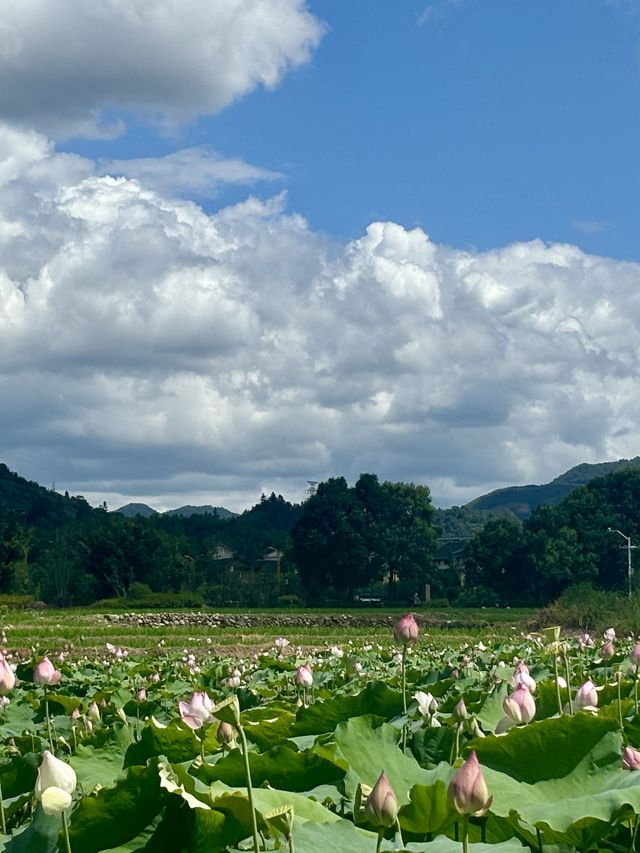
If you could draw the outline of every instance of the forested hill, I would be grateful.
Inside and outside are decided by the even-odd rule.
[[[570,469],[547,484],[510,487],[491,492],[476,499],[465,505],[462,509],[478,511],[496,510],[509,511],[521,520],[527,518],[536,507],[542,504],[558,505],[578,486],[585,485],[592,480],[628,468],[640,468],[640,456],[635,458],[595,464],[583,463]]]
[[[63,495],[24,478],[9,470],[5,464],[0,463],[0,518],[11,516],[26,526],[42,526],[53,528],[71,521],[90,517],[95,514],[102,514],[103,510],[95,510],[81,497],[71,497],[67,494]]]

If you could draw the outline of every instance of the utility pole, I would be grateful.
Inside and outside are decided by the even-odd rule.
[[[618,529],[611,528],[607,528],[608,532],[616,532],[626,541],[627,557],[628,592],[629,600],[632,596],[632,577],[633,573],[631,555],[631,551],[639,547],[631,544],[631,537],[624,534]]]

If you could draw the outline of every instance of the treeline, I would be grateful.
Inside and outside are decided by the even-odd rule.
[[[604,590],[628,590],[626,541],[617,531],[630,538],[633,545],[640,545],[640,471],[634,467],[595,479],[577,488],[557,506],[539,505],[521,525],[506,519],[491,520],[467,545],[464,553],[466,598],[479,603],[528,603],[543,604],[555,599],[569,586],[582,583]],[[637,576],[640,580],[640,556]],[[635,572],[631,581],[635,588]],[[632,551],[632,562],[637,552]]]
[[[448,565],[437,562],[437,541],[442,532],[442,511],[434,510],[428,487],[404,483],[380,482],[374,474],[363,474],[352,487],[341,476],[319,484],[316,493],[302,504],[292,504],[273,493],[242,514],[225,520],[213,514],[139,516],[132,518],[90,507],[83,498],[62,495],[27,481],[0,465],[0,593],[27,595],[56,605],[88,604],[105,599],[166,604],[262,606],[348,602],[356,595],[407,604],[429,584],[433,597],[466,604],[546,604],[574,583],[587,582],[601,589],[627,589],[627,558],[624,539],[607,528],[617,529],[636,542],[640,513],[640,470],[628,469],[596,479],[572,492],[559,506],[540,505],[523,524],[509,517],[489,519],[473,516],[478,530],[455,561]],[[465,515],[459,511],[449,520],[462,525]]]

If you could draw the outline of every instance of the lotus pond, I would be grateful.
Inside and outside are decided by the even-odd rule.
[[[9,654],[0,661],[0,715],[1,849],[9,851],[168,851],[254,851],[372,853],[377,850],[494,853],[517,851],[634,851],[640,843],[640,722],[637,671],[640,649],[632,638],[561,637],[559,631],[452,642],[420,632],[410,622],[398,623],[394,635],[300,647],[285,636],[273,638],[255,653],[214,653],[206,647],[165,648],[139,654],[109,639],[97,653],[69,655],[53,647]],[[1,642],[12,649],[11,627]]]

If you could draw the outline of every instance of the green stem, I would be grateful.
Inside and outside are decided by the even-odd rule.
[[[400,847],[403,850],[405,846],[402,834],[400,823],[398,818],[396,818],[396,826],[398,837],[399,835]]]
[[[636,850],[636,841],[638,833],[638,830],[640,826],[640,818],[636,816],[635,824],[635,828],[632,835],[630,848],[629,849],[630,853]]]
[[[563,713],[561,695],[559,681],[558,659],[557,650],[554,653],[554,669],[555,679],[558,711],[561,716]]]
[[[637,664],[636,669],[634,673],[634,715],[637,716],[639,712],[638,699],[638,679]]]
[[[537,826],[536,828],[536,832],[538,845],[538,849],[539,853],[543,853],[542,835],[541,834],[540,830]]]
[[[54,750],[49,711],[47,687],[45,684],[44,688],[45,706],[45,712],[47,728],[49,743],[52,754]]]
[[[203,734],[200,739],[200,754],[202,762],[205,763],[205,738],[204,734]]]
[[[617,690],[618,712],[620,728],[623,729],[623,716],[622,711],[621,688],[621,677],[618,677]]]
[[[405,643],[402,650],[401,671],[402,688],[403,708],[403,714],[406,719],[407,711],[406,682],[406,658],[407,646]],[[407,724],[405,718],[402,731],[402,747],[403,753],[406,752],[406,728]]]
[[[380,853],[381,848],[381,844],[384,836],[384,828],[379,828],[378,831],[376,850],[376,853]]]
[[[67,818],[65,813],[63,810],[62,815],[63,825],[65,838],[66,848],[67,853],[72,853],[69,834]]]
[[[570,715],[573,715],[573,708],[571,684],[570,675],[570,671],[567,653],[566,646],[565,646],[563,654],[565,667],[565,675],[567,684]]]
[[[252,829],[254,853],[259,853],[259,847],[257,821],[253,798],[253,793],[247,742],[243,726],[238,721],[237,726],[241,741],[244,761],[247,786],[247,792],[250,806],[252,821]]]
[[[462,819],[462,843],[463,853],[468,853],[468,832],[469,816],[465,814]]]
[[[6,825],[4,808],[2,787],[0,778],[0,817],[2,833],[6,836]]]

